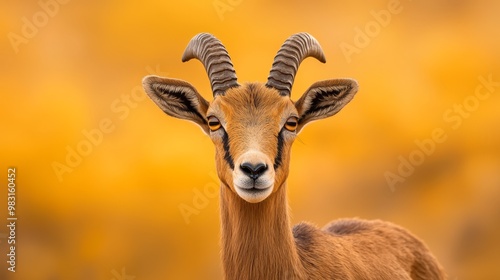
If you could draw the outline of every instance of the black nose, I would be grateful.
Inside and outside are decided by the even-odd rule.
[[[254,180],[257,180],[259,176],[260,176],[268,169],[267,165],[266,165],[262,163],[254,164],[247,162],[240,164],[240,169],[248,176]]]

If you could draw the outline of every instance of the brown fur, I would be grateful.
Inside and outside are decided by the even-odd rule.
[[[167,114],[192,120],[199,124],[205,131],[209,131],[199,116],[217,115],[224,129],[209,133],[216,148],[216,164],[221,183],[221,188],[222,258],[224,270],[224,278],[229,280],[262,279],[445,279],[445,273],[423,242],[401,227],[382,221],[367,221],[358,219],[338,220],[320,229],[308,223],[301,223],[291,228],[286,195],[286,179],[288,175],[291,146],[295,137],[295,133],[283,133],[282,164],[275,169],[274,191],[260,203],[250,203],[242,199],[235,191],[231,169],[225,156],[223,137],[225,130],[229,138],[229,154],[235,159],[249,149],[257,149],[272,159],[277,155],[277,137],[288,117],[294,115],[302,119],[299,130],[309,121],[318,119],[335,114],[351,99],[358,86],[347,80],[335,80],[319,82],[312,86],[296,104],[287,96],[280,96],[277,91],[258,84],[248,84],[228,90],[224,96],[217,96],[207,109],[204,101],[192,101],[201,97],[192,86],[184,87],[183,82],[155,77],[145,83],[147,92]],[[163,97],[172,94],[167,90],[153,90],[167,86],[156,87],[155,83],[166,83],[175,90],[175,96]],[[195,108],[196,112],[186,113],[181,108]]]
[[[221,189],[222,245],[222,255],[226,279],[432,279],[446,279],[436,260],[421,241],[404,229],[390,223],[379,221],[368,221],[356,219],[339,220],[320,229],[308,223],[296,224],[291,231],[286,198],[286,185],[282,187],[263,202],[256,204],[247,203],[223,185]]]
[[[255,204],[248,203],[234,193],[232,184],[223,183],[221,187],[222,243],[222,255],[226,279],[442,279],[440,269],[436,261],[422,242],[400,227],[383,221],[342,220],[329,224],[322,230],[308,223],[297,224],[291,232],[286,195],[286,177],[288,173],[290,142],[285,149],[285,158],[280,173],[276,178],[277,187],[272,195],[262,202]],[[276,137],[269,137],[278,133],[280,128],[276,123],[268,120],[281,120],[295,109],[288,97],[282,97],[258,84],[250,84],[245,87],[235,89],[216,99],[210,108],[224,114],[228,133],[231,138],[231,153],[235,158],[247,148],[250,137],[259,142],[264,152],[274,157],[276,152]],[[218,153],[217,158],[217,167],[223,178],[231,172],[224,172],[227,166]],[[231,182],[229,177],[222,182]]]
[[[232,89],[224,96],[219,96],[212,103],[206,115],[217,113],[223,115],[230,141],[230,152],[234,159],[240,156],[253,143],[258,143],[261,151],[272,158],[276,157],[277,136],[280,130],[287,118],[282,116],[287,116],[292,113],[298,114],[293,104],[288,97],[281,96],[274,90],[265,88],[263,85],[251,83],[239,88]],[[230,171],[224,161],[221,147],[222,143],[218,137],[212,137],[213,141],[216,146],[216,165],[221,181],[234,190],[232,183],[232,176]],[[276,171],[275,184],[278,186],[282,184],[288,175],[288,168],[281,168]],[[289,153],[284,153],[282,161],[283,166],[288,167],[289,163]],[[285,142],[284,150],[289,150],[294,139]]]

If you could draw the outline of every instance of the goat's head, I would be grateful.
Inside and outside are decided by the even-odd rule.
[[[288,175],[291,146],[296,136],[306,124],[312,121],[334,115],[352,99],[358,88],[357,81],[350,79],[335,79],[316,82],[295,102],[290,99],[291,90],[295,75],[302,60],[311,56],[325,63],[325,57],[318,42],[309,34],[301,33],[293,35],[285,41],[275,58],[266,84],[257,83],[239,84],[230,58],[223,44],[212,35],[204,33],[194,37],[186,48],[182,60],[199,59],[204,65],[210,80],[214,97],[212,103],[205,100],[190,83],[181,80],[150,76],[144,78],[143,85],[150,98],[166,113],[171,116],[192,121],[199,125],[205,133],[209,135],[216,147],[216,163],[219,177],[223,183],[244,200],[251,203],[261,202],[282,186]]]

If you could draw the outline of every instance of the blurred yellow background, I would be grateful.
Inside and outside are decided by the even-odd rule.
[[[143,93],[140,80],[149,73],[189,80],[207,99],[211,99],[210,85],[200,62],[181,63],[181,55],[189,40],[199,32],[211,32],[226,45],[240,81],[266,81],[275,53],[287,37],[296,32],[309,32],[321,43],[328,61],[324,65],[312,59],[304,60],[296,78],[292,98],[297,100],[312,82],[328,78],[353,77],[361,84],[356,98],[336,116],[307,126],[294,144],[289,182],[289,195],[294,224],[305,219],[321,226],[333,219],[347,217],[388,220],[405,227],[424,240],[445,267],[451,279],[500,279],[500,85],[500,1],[447,0],[307,1],[218,0],[200,1],[113,1],[43,0],[39,1],[3,1],[0,5],[1,44],[0,161],[0,220],[7,224],[7,167],[17,167],[17,273],[7,271],[7,228],[0,225],[1,279],[117,279],[211,279],[220,279],[218,197],[211,195],[216,183],[213,145],[196,125],[166,116]],[[398,171],[411,156],[416,163],[404,177]],[[445,134],[443,143],[428,144],[437,128]],[[387,182],[388,172],[399,177],[398,182]],[[415,142],[428,143],[426,155]],[[193,212],[183,217],[180,208]],[[492,80],[486,88],[480,79]]]

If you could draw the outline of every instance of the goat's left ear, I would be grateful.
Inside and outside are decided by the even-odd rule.
[[[298,132],[308,123],[312,121],[332,116],[338,112],[350,101],[351,101],[358,89],[358,83],[352,79],[333,79],[316,82],[309,88],[295,104],[297,111],[298,109],[299,117],[297,131]]]
[[[191,121],[199,125],[206,134],[209,134],[209,129],[205,115],[209,106],[209,102],[204,99],[190,83],[181,80],[166,78],[155,76],[146,76],[143,80],[143,87],[150,98],[167,114],[174,117]]]

